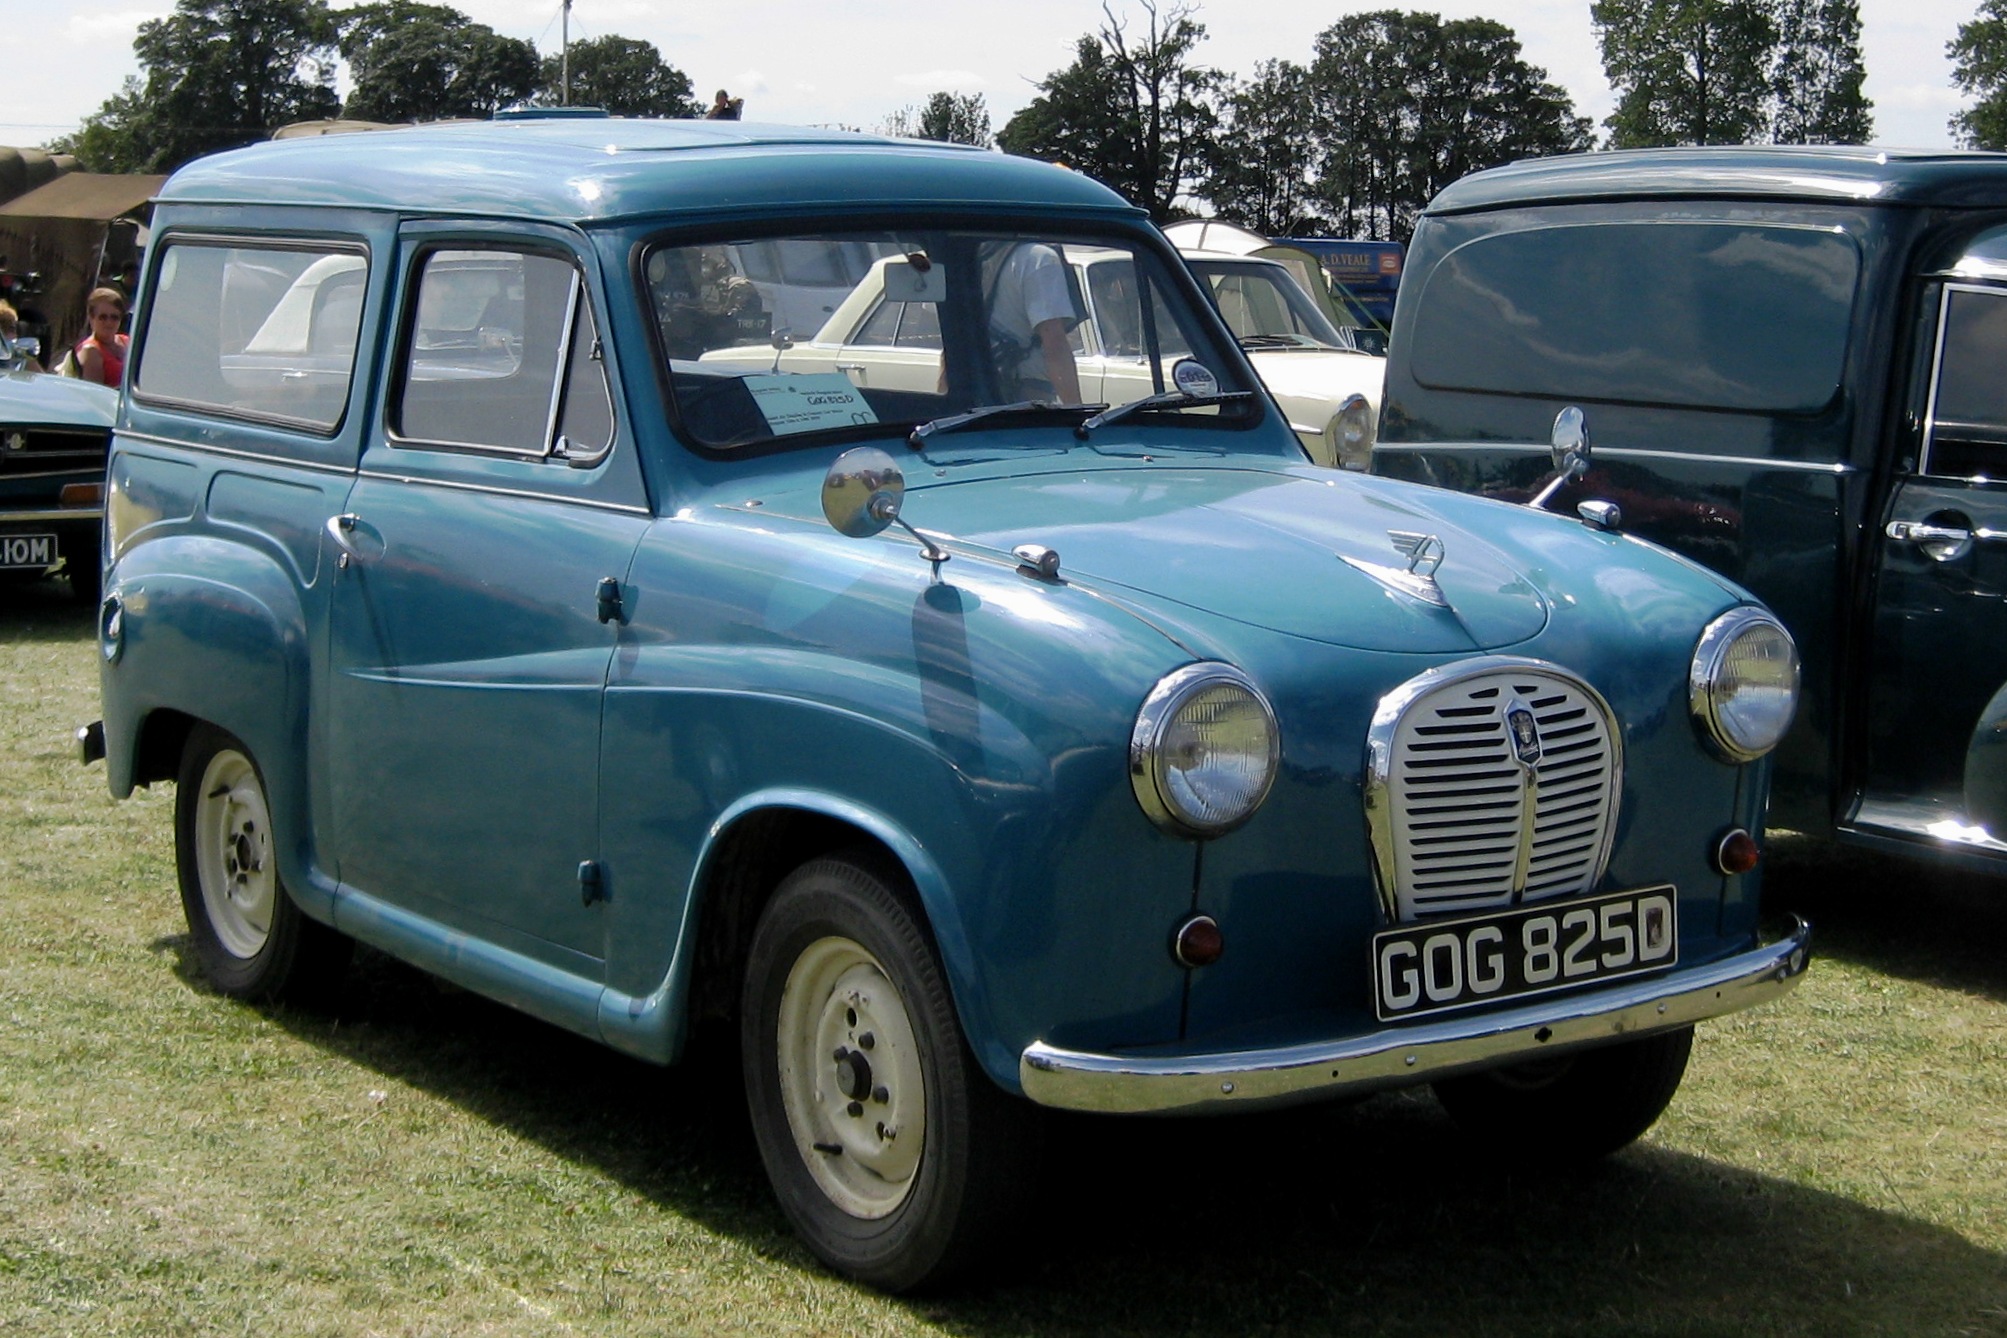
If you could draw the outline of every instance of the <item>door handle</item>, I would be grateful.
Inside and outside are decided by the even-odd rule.
[[[1962,525],[1933,523],[1929,521],[1889,521],[1883,533],[1891,540],[1917,543],[1931,560],[1942,562],[1955,561],[1970,552],[1975,542],[1990,542],[2007,538],[2007,532],[1984,527],[1967,527]]]
[[[336,562],[338,569],[346,570],[352,562],[367,561],[366,556],[354,541],[353,534],[361,518],[351,512],[329,517],[324,528],[338,550]]]

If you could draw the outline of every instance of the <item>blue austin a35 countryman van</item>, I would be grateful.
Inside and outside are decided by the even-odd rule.
[[[1595,1157],[1636,1138],[1674,1094],[1697,1021],[1774,997],[1806,968],[1807,930],[1759,936],[1755,871],[1770,752],[1795,710],[1797,653],[1780,626],[1733,583],[1593,523],[1313,466],[1192,277],[1142,213],[1078,174],[989,152],[791,129],[561,117],[274,143],[193,163],[163,189],[108,482],[101,723],[82,732],[116,792],[174,780],[180,878],[196,957],[217,989],[253,1000],[325,986],[356,939],[630,1054],[669,1063],[704,1019],[736,1020],[756,1138],[785,1212],[824,1260],[885,1288],[934,1282],[974,1259],[1028,1193],[1043,1107],[1131,1113],[1225,1111],[1429,1082],[1472,1134],[1513,1152]],[[802,326],[867,279],[884,295],[842,358],[808,367],[786,357]],[[1134,331],[1135,376],[1110,377],[1073,350],[1083,320]],[[1066,280],[1085,252],[1106,271],[1090,292]]]

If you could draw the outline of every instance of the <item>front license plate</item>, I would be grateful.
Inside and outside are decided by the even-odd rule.
[[[1677,963],[1676,889],[1667,885],[1456,919],[1406,924],[1376,933],[1373,943],[1376,1012],[1381,1021],[1401,1020],[1660,970]]]
[[[26,568],[45,569],[55,562],[57,551],[56,536],[48,534],[0,535],[0,568],[9,569]]]

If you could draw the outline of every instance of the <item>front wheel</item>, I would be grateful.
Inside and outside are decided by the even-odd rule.
[[[264,782],[247,749],[230,734],[200,725],[187,741],[178,778],[175,808],[177,862],[181,895],[195,953],[205,977],[220,993],[249,1000],[321,997],[340,975],[353,948],[350,940],[302,913],[279,877],[273,827]]]
[[[1433,1087],[1440,1102],[1465,1134],[1485,1148],[1511,1156],[1587,1161],[1610,1154],[1641,1136],[1666,1108],[1681,1083],[1691,1050],[1693,1032],[1690,1026],[1631,1041],[1438,1082]]]
[[[1017,1212],[1030,1143],[1030,1111],[992,1085],[965,1045],[936,956],[922,924],[894,889],[904,883],[895,870],[864,856],[818,859],[785,879],[762,914],[749,954],[742,1002],[741,1055],[754,1131],[769,1178],[790,1221],[813,1251],[832,1267],[873,1285],[898,1292],[943,1282],[978,1257]]]

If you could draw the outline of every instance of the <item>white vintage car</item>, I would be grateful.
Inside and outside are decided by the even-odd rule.
[[[1208,252],[1186,252],[1187,265],[1204,284],[1314,462],[1328,466],[1365,469],[1375,437],[1385,359],[1357,351],[1315,305],[1284,266],[1268,259]],[[934,302],[887,298],[886,271],[899,257],[878,258],[809,341],[788,339],[778,314],[772,318],[773,339],[703,352],[700,363],[798,373],[842,371],[858,387],[932,394],[939,391],[941,356],[940,316]],[[1142,356],[1143,330],[1131,260],[1125,252],[1069,244],[1063,248],[1083,317],[1068,335],[1084,402],[1126,403],[1159,391],[1170,366],[1189,351],[1160,338],[1163,365],[1152,370]],[[761,286],[761,303],[775,304],[775,297]]]

